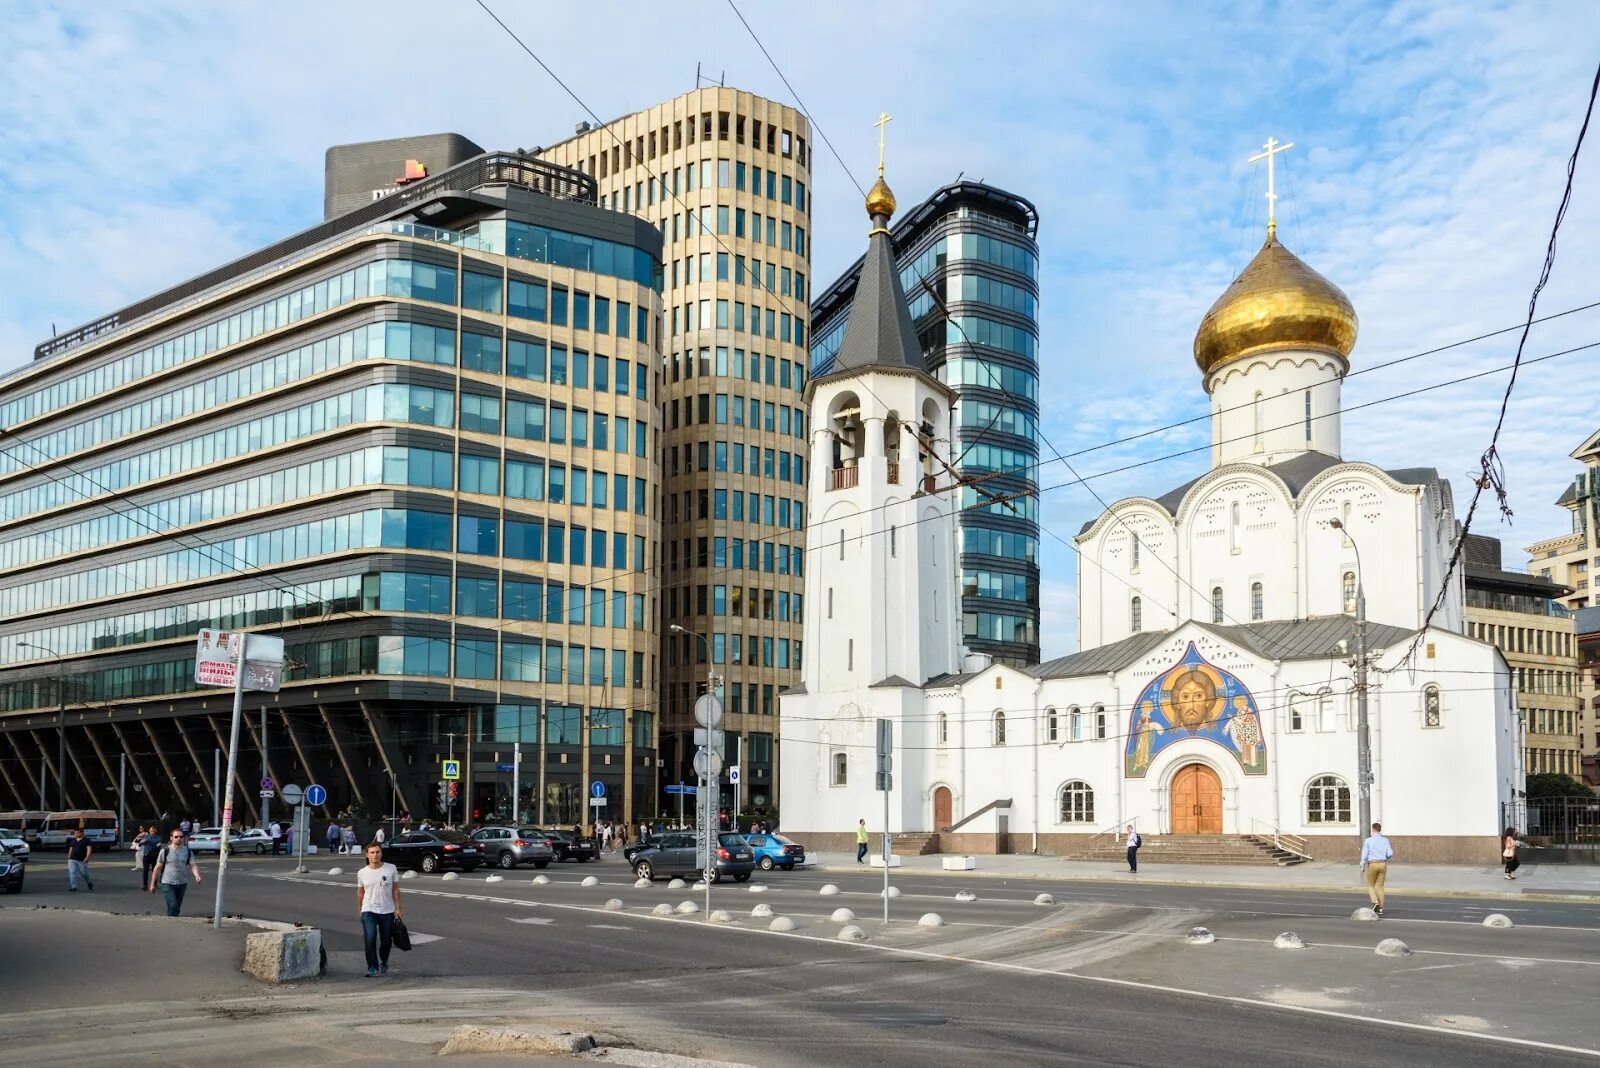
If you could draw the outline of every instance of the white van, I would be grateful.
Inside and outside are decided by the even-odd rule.
[[[97,847],[114,847],[117,843],[116,813],[105,810],[75,810],[50,813],[38,833],[36,845],[40,849],[63,849],[75,829],[82,828],[86,839]]]

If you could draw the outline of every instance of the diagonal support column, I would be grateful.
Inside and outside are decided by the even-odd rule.
[[[383,730],[376,715],[364,701],[361,705],[362,715],[385,767],[400,796],[402,810],[411,812],[424,811],[419,807],[413,807],[414,800],[405,777],[399,774],[402,764],[398,750],[387,731]]]
[[[242,722],[248,730],[252,750],[258,753],[262,750],[260,736],[253,718],[248,712],[242,717]],[[280,789],[287,780],[277,772],[273,764],[270,749],[266,756],[266,777],[271,778]],[[239,772],[242,780],[243,774],[244,759],[242,753],[239,762]]]
[[[72,808],[71,800],[65,789],[60,787],[63,780],[51,749],[53,745],[47,745],[38,733],[39,729],[30,727],[27,732],[45,761],[46,766],[54,784],[58,787],[57,794],[47,793],[47,802],[58,797],[63,810]]]
[[[147,720],[140,720],[144,730],[166,775],[185,819],[192,815],[189,797],[166,754],[151,722]]]
[[[84,765],[72,744],[73,732],[68,730],[65,734],[64,748],[77,774],[77,780],[87,794],[89,802],[93,806],[105,809],[115,809],[115,804],[107,804],[101,800],[102,794],[93,786],[94,780],[86,770]],[[114,800],[115,790],[113,786],[110,791]],[[111,777],[109,781],[115,782],[115,778]]]
[[[242,801],[244,806],[251,814],[251,821],[257,825],[261,824],[258,794],[250,788],[242,772],[242,759],[236,767],[235,784],[235,802]],[[222,749],[224,764],[226,764],[228,749],[228,741],[224,736],[215,718],[206,714],[205,719],[215,738],[218,748]],[[225,795],[226,784],[221,785]]]
[[[217,784],[213,780],[212,770],[201,761],[185,726],[185,717],[177,717],[172,722],[205,787],[213,802],[214,807],[220,812],[220,797],[217,792]]]
[[[0,779],[4,780],[7,789],[15,803],[13,807],[25,810],[28,804],[27,800],[17,787],[9,772],[5,770],[5,765],[8,761],[0,758]],[[9,735],[0,735],[0,739],[10,737]]]
[[[324,777],[319,770],[311,761],[295,729],[292,718],[287,710],[280,710],[280,717],[286,734],[289,738],[296,755],[310,780],[306,785],[310,785],[310,782],[321,782]],[[329,805],[325,803],[320,807],[324,819],[329,817]]]
[[[26,727],[7,733],[6,737],[12,741],[16,757],[28,780],[26,784],[31,792],[23,800],[22,808],[26,810],[36,803],[43,788],[35,771],[37,766],[32,758],[23,754],[22,736],[30,733]]]
[[[349,787],[364,811],[371,811],[351,764],[339,740],[333,723],[325,706],[319,705],[319,711],[332,745],[346,776]]]
[[[167,802],[165,797],[154,792],[150,779],[146,776],[142,767],[119,724],[114,722],[110,724],[128,764],[132,768],[147,799],[152,813],[159,814],[167,809]]]
[[[83,733],[88,739],[100,765],[106,774],[108,782],[120,782],[119,778],[111,763],[99,743],[92,725],[86,722],[80,724]]]

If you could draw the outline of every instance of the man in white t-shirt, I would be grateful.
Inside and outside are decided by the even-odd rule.
[[[282,829],[279,823],[275,821],[269,825],[268,831],[271,841],[271,852],[273,856],[280,855],[280,849],[282,842]]]
[[[387,974],[395,920],[403,917],[398,871],[394,865],[383,861],[381,845],[374,843],[366,847],[366,866],[357,872],[357,897],[363,931],[368,977]]]

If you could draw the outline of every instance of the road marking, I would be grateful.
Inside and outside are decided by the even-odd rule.
[[[622,931],[631,931],[632,929],[621,925],[603,924],[587,924],[588,928],[596,929]]]
[[[508,917],[509,922],[524,924],[547,926],[553,924],[554,920],[548,917]]]
[[[409,937],[413,946],[420,945],[443,940],[446,936],[428,934],[413,932],[409,932]]]

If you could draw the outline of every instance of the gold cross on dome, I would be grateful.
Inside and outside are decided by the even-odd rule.
[[[884,174],[885,164],[884,160],[885,146],[885,128],[892,118],[888,113],[882,112],[874,124],[879,129],[879,149],[878,172],[880,179]]]
[[[1275,185],[1274,157],[1294,147],[1294,143],[1281,143],[1269,136],[1264,146],[1264,151],[1249,158],[1249,162],[1253,163],[1266,160],[1267,168],[1268,236],[1273,237],[1276,231],[1275,204],[1277,197]]]

